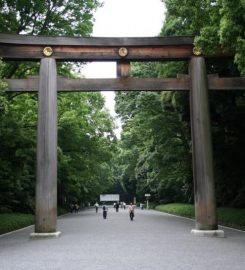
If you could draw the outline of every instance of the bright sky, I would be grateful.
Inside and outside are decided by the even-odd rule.
[[[147,37],[158,36],[161,30],[163,24],[165,11],[165,7],[162,0],[103,0],[104,6],[98,9],[95,15],[95,20],[93,32],[93,37]],[[81,74],[87,78],[116,78],[116,62],[94,62],[86,65],[82,70]],[[116,116],[114,109],[115,102],[114,101],[115,92],[102,92],[106,99],[106,105],[113,117]],[[118,136],[120,132],[120,126],[119,128],[116,132]],[[119,126],[121,121],[116,121]]]

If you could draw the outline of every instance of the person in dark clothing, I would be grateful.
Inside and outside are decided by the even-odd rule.
[[[74,209],[74,204],[72,203],[70,203],[69,207],[70,213],[73,213]]]
[[[117,202],[115,206],[116,210],[117,213],[119,210],[119,203]]]
[[[130,219],[132,222],[134,218],[134,214],[135,204],[134,206],[131,202],[129,206],[128,209],[129,207],[129,213]]]
[[[79,209],[79,205],[77,203],[74,205],[74,209],[75,213],[78,213]]]
[[[103,218],[106,219],[107,217],[107,213],[108,209],[105,204],[104,206],[103,204],[102,210],[103,208]]]

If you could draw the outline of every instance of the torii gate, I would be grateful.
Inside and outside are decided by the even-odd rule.
[[[35,232],[30,235],[34,237],[57,236],[61,233],[57,229],[57,91],[115,91],[119,90],[127,91],[140,90],[145,91],[174,90],[190,90],[190,101],[193,161],[193,176],[194,180],[196,227],[191,233],[202,235],[223,236],[224,232],[218,229],[214,185],[213,162],[208,95],[208,90],[245,90],[245,78],[220,78],[206,75],[205,58],[224,58],[233,56],[221,53],[214,55],[202,55],[200,51],[193,46],[193,37],[184,36],[180,37],[121,38],[101,38],[89,37],[85,38],[75,37],[53,37],[0,34],[0,57],[6,60],[22,60],[41,61],[39,77],[32,77],[27,79],[7,80],[9,92],[21,91],[25,92],[32,91],[38,91],[39,108],[38,113],[37,164],[36,199],[36,213]],[[114,79],[78,79],[74,80],[57,77],[56,66],[56,61],[116,61],[118,78]],[[135,61],[189,61],[189,74],[178,78],[155,79],[151,78],[130,78],[130,62]]]

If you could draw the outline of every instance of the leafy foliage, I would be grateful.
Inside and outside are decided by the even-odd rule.
[[[244,16],[245,10],[245,3],[241,0],[236,0],[232,1],[228,0],[204,0],[198,1],[190,0],[186,0],[180,4],[178,0],[163,0],[168,10],[166,21],[163,28],[162,34],[167,35],[192,35],[196,36],[195,41],[196,45],[201,48],[204,53],[209,53],[221,50],[235,53],[235,63],[237,64],[241,74],[245,75],[244,51],[245,53],[245,35],[244,28],[245,20]]]
[[[186,35],[190,34],[196,36],[195,41],[196,46],[200,47],[204,53],[211,53],[219,51],[230,52],[235,54],[235,64],[228,60],[217,61],[217,60],[207,61],[207,73],[217,73],[220,77],[237,76],[245,75],[245,66],[244,62],[245,54],[244,40],[245,36],[244,27],[244,14],[245,8],[244,1],[214,0],[208,0],[198,1],[186,0],[180,6],[179,1],[173,0],[165,0],[168,11],[165,24],[162,29],[161,35]],[[215,175],[218,204],[239,207],[245,207],[244,179],[245,177],[243,165],[245,147],[244,149],[245,128],[244,124],[245,112],[244,100],[245,100],[244,92],[237,91],[222,93],[214,92],[210,93],[211,115],[213,138],[215,170]]]
[[[186,117],[183,113],[181,102],[186,102],[186,95],[169,92],[119,92],[116,97],[116,105],[117,111],[124,121],[123,133],[119,147],[120,147],[118,162],[119,180],[126,190],[130,193],[132,198],[136,195],[139,200],[144,200],[144,193],[151,193],[153,200],[176,201],[187,201],[192,200],[191,169],[190,165],[191,157],[190,152],[189,125],[182,119]],[[173,76],[176,67],[172,69],[167,69],[158,63],[150,64],[135,63],[132,72],[133,76],[152,77],[162,76],[161,72],[163,71]],[[171,62],[167,67],[174,67]],[[142,69],[142,74],[139,73]]]
[[[29,225],[32,225],[34,222],[34,216],[30,214],[16,213],[7,213],[3,214],[0,214],[0,234],[7,233],[7,232],[19,229]]]
[[[63,207],[72,202],[83,203],[97,199],[98,195],[112,184],[112,160],[115,142],[115,137],[113,133],[113,122],[108,111],[104,109],[105,102],[100,93],[71,94],[58,94],[58,204]],[[20,211],[25,212],[33,212],[34,208],[35,173],[36,153],[37,105],[37,94],[8,94],[1,90],[0,95],[0,138],[1,142],[0,161],[0,182],[1,186],[0,197],[0,212]],[[39,35],[89,36],[92,30],[94,10],[100,6],[100,1],[63,0],[35,1],[15,0],[17,1],[3,0],[0,4],[0,32]],[[39,63],[0,62],[0,78],[21,78],[32,75],[37,75],[39,70]],[[58,74],[73,78],[77,76],[72,65],[68,63],[58,63]],[[0,88],[5,86],[1,81]]]
[[[229,226],[231,227],[240,229],[245,230],[245,210],[243,209],[227,208],[218,208],[217,211],[218,216],[219,224]],[[157,205],[155,209],[160,211],[187,217],[192,218],[196,217],[195,216],[194,205],[188,204],[173,203],[171,204],[167,204]]]
[[[104,100],[101,94],[79,94],[59,95],[59,112],[58,121],[59,145],[58,152],[59,162],[58,171],[59,193],[58,197],[60,205],[64,205],[73,200],[83,202],[93,200],[105,189],[111,184],[111,163],[114,139],[112,119],[104,108]],[[1,125],[0,134],[1,142],[0,165],[0,176],[2,188],[0,205],[4,205],[4,209],[14,209],[19,210],[32,211],[34,206],[34,197],[36,141],[37,111],[37,97],[34,95],[26,94],[17,96],[12,99],[8,100],[9,96],[5,96],[6,102],[6,108],[3,115],[1,113]]]
[[[11,33],[17,33],[35,35],[47,35],[88,36],[92,31],[94,10],[100,6],[99,1],[85,0],[87,1],[79,0],[74,0],[70,1],[64,0],[50,0],[46,1],[42,0],[38,1],[30,0],[1,0],[0,3],[0,32]]]
[[[92,31],[94,18],[93,18],[95,10],[101,6],[100,1],[96,0],[69,0],[50,0],[46,1],[42,0],[38,1],[32,0],[0,0],[0,32],[5,33],[17,34],[34,35],[59,36],[89,36]],[[35,63],[8,62],[4,70],[4,77],[8,78],[12,77],[17,78],[22,78],[27,76],[36,75],[39,69],[39,64]],[[68,63],[59,63],[59,74],[65,76],[71,75],[72,65]]]
[[[59,96],[59,117],[58,122],[59,144],[59,168],[58,173],[59,189],[60,199],[67,201],[74,201],[79,200],[84,202],[98,199],[99,194],[112,185],[111,166],[111,162],[113,155],[115,136],[114,138],[112,120],[108,112],[104,110],[104,100],[100,94],[96,93],[88,94],[64,94]]]
[[[119,148],[117,179],[123,188],[128,191],[131,197],[137,195],[139,200],[144,200],[144,193],[151,193],[153,200],[168,202],[190,202],[193,198],[190,125],[189,106],[189,98],[187,93],[163,92],[154,93],[146,92],[119,92],[116,97],[116,108],[124,124],[123,132]],[[207,72],[211,74],[216,73],[221,77],[240,76],[244,73],[244,61],[245,57],[244,42],[244,1],[208,0],[197,1],[189,0],[182,2],[175,0],[164,0],[168,11],[161,33],[162,36],[177,35],[196,35],[195,42],[196,46],[200,47],[205,54],[220,51],[235,53],[235,62],[228,60],[206,60]],[[244,169],[242,164],[245,151],[244,145],[245,133],[244,121],[245,113],[244,92],[210,92],[211,118],[213,136],[215,175],[218,205],[244,207],[245,195],[244,190]],[[134,63],[132,71],[132,77],[176,77],[177,73],[188,73],[188,63],[182,63],[170,62],[168,63]]]
[[[192,218],[196,217],[195,216],[195,212],[194,205],[188,204],[174,203],[170,203],[172,204],[167,204],[157,205],[155,208],[156,210],[169,213],[187,217]]]

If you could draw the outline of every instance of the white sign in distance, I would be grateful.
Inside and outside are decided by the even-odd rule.
[[[145,197],[150,197],[152,195],[150,194],[145,194]]]
[[[105,202],[114,201],[115,202],[120,200],[119,194],[101,194],[100,196],[100,200],[101,202]]]

